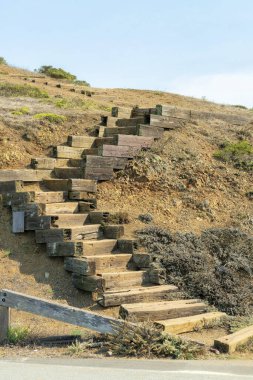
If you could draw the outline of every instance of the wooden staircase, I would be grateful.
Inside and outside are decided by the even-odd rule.
[[[181,113],[177,121],[173,112],[173,117],[158,115],[158,108],[144,109],[134,108],[129,118],[102,117],[102,124],[98,128],[98,136],[69,136],[66,144],[53,148],[53,157],[32,158],[30,169],[10,170],[0,170],[0,190],[5,206],[11,207],[13,218],[13,233],[21,233],[34,230],[37,244],[46,244],[49,257],[64,257],[64,269],[72,274],[73,285],[79,289],[95,294],[99,304],[104,307],[120,306],[119,315],[123,318],[133,317],[141,321],[148,319],[154,321],[167,331],[180,332],[195,328],[198,324],[202,326],[205,315],[209,321],[220,317],[222,313],[207,313],[207,305],[196,299],[184,299],[175,285],[166,285],[159,275],[158,270],[154,270],[150,267],[151,259],[147,253],[136,253],[134,240],[124,239],[124,225],[107,224],[109,210],[102,212],[96,211],[96,201],[97,181],[112,180],[115,171],[124,169],[129,159],[133,158],[140,150],[149,148],[154,141],[162,137],[165,129],[170,130],[182,125]],[[30,190],[31,183],[36,184],[37,190]],[[114,107],[113,114],[119,116]],[[160,117],[161,124],[157,123]]]

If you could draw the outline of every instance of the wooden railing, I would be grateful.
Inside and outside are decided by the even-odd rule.
[[[62,305],[54,302],[27,295],[4,289],[0,291],[0,341],[4,341],[7,337],[10,320],[9,316],[10,314],[10,308],[17,309],[26,312],[57,320],[67,323],[83,327],[102,333],[115,334],[117,333],[117,329],[125,323],[124,321],[109,317],[105,317],[97,314],[79,309],[74,307]]]

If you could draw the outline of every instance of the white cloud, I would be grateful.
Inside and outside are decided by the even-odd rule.
[[[253,73],[231,73],[227,74],[219,74],[205,75],[193,77],[181,77],[177,78],[171,82],[167,91],[183,95],[191,96],[199,98],[204,97],[208,100],[225,104],[240,104],[249,107],[253,107]]]

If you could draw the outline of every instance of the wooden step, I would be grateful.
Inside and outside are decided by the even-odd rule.
[[[94,275],[102,271],[121,271],[126,269],[131,259],[132,254],[113,254],[109,255],[105,255],[89,256],[80,258],[66,257],[64,261],[64,266],[65,270],[76,273],[82,275]]]
[[[58,178],[64,179],[75,178],[83,178],[83,168],[77,167],[56,167],[54,170],[55,176]]]
[[[31,216],[27,215],[26,217],[25,215],[25,225],[24,229],[27,230],[31,230],[33,231],[43,229],[50,229],[51,227],[51,217],[49,216]]]
[[[59,228],[44,230],[36,230],[35,233],[36,238],[36,242],[40,244],[43,243],[52,243],[68,241],[73,240],[83,240],[98,239],[102,237],[101,225],[86,225],[82,226],[66,228],[63,227]]]
[[[80,148],[65,146],[57,146],[53,148],[53,151],[54,157],[58,158],[77,159],[81,159],[84,155],[84,148]]]
[[[157,105],[156,107],[156,111],[157,115],[165,116],[170,117],[174,117],[187,120],[191,119],[191,110],[186,109],[179,107],[164,105]]]
[[[154,140],[154,138],[152,137],[127,135],[117,135],[115,139],[116,139],[116,141],[117,145],[121,146],[132,147],[149,147],[153,144]]]
[[[114,178],[114,173],[113,168],[98,168],[88,167],[86,166],[84,170],[84,178],[87,179],[93,180],[100,181],[110,180]]]
[[[52,175],[52,170],[43,170],[23,169],[14,169],[10,170],[6,169],[1,169],[0,172],[0,182],[5,181],[13,181],[34,182],[39,182],[46,178],[50,178]]]
[[[105,281],[102,277],[94,275],[92,276],[84,276],[77,274],[73,273],[72,276],[72,282],[75,287],[82,290],[89,292],[100,292],[103,290]]]
[[[66,227],[81,226],[88,223],[89,221],[89,215],[88,213],[80,214],[82,213],[78,213],[76,214],[61,214],[55,215],[51,217],[52,221],[51,226],[59,228]]]
[[[53,170],[56,165],[56,161],[58,161],[54,158],[46,157],[40,157],[38,158],[32,158],[31,161],[31,168],[40,170],[43,169],[49,169]]]
[[[131,317],[135,317],[138,321],[151,320],[153,321],[158,320],[183,317],[203,313],[207,310],[207,305],[199,300],[195,299],[185,299],[187,300],[168,301],[158,302],[144,303],[125,304],[121,305],[120,312],[120,316],[125,319]]]
[[[49,190],[54,191],[68,191],[68,180],[66,179],[47,179],[43,180],[43,183]]]
[[[95,143],[96,148],[97,148],[105,144],[110,145],[116,144],[115,143],[115,138],[113,137],[97,137]]]
[[[239,346],[245,344],[253,338],[253,327],[251,324],[251,326],[241,329],[232,334],[224,336],[218,339],[214,339],[214,346],[222,352],[229,353],[233,353],[238,347]]]
[[[178,334],[204,328],[209,325],[213,322],[219,320],[227,314],[220,312],[211,312],[207,313],[199,314],[191,316],[172,319],[157,321],[154,323],[158,326],[162,328],[165,332],[173,334]]]
[[[100,304],[105,307],[121,305],[122,304],[145,302],[149,302],[163,300],[169,300],[173,297],[175,297],[178,292],[178,288],[173,285],[150,286],[146,286],[129,289],[117,289],[103,293],[102,297],[99,301],[99,305]]]
[[[24,192],[24,185],[23,181],[17,180],[12,180],[10,181],[6,181],[0,182],[0,193],[17,192]]]
[[[144,124],[146,123],[146,119],[145,115],[142,116],[134,118],[126,118],[118,119],[116,122],[116,126],[120,127],[135,126],[139,125],[140,124]]]
[[[144,125],[140,124],[142,125],[137,126],[137,133],[139,136],[152,137],[155,139],[161,139],[164,133],[164,129],[160,127],[153,127],[149,125]]]
[[[96,137],[84,136],[79,136],[81,135],[76,136],[74,135],[70,135],[72,136],[68,136],[68,145],[72,147],[80,147],[85,149],[89,149],[93,147],[96,139]]]
[[[140,117],[145,115],[156,114],[157,111],[156,108],[140,108],[137,106],[133,108],[131,112],[131,118],[136,117]]]
[[[141,146],[124,146],[108,145],[104,145],[100,147],[98,151],[100,155],[104,158],[109,158],[113,157],[118,158],[123,158],[127,159],[132,158],[141,150]]]
[[[52,203],[56,203],[65,202],[68,198],[68,192],[64,191],[58,191],[56,192],[29,192],[34,195],[33,196],[34,202],[39,203],[48,203],[46,204]]]
[[[186,125],[186,121],[182,119],[173,117],[162,116],[156,115],[151,115],[150,120],[150,127],[153,127],[160,128],[164,130],[172,130],[184,127]]]
[[[104,129],[104,136],[107,137],[116,136],[117,134],[130,135],[136,135],[137,133],[137,127],[135,126],[131,126],[127,127],[108,127]]]
[[[148,277],[146,273],[146,271],[122,271],[124,272],[108,273],[98,273],[98,275],[102,277],[104,281],[104,291],[114,289],[128,288],[134,286],[140,286],[144,284],[148,283]]]
[[[63,257],[82,256],[108,255],[117,249],[117,239],[104,239],[102,240],[94,240],[76,241],[72,241],[53,243],[47,243],[47,252],[49,256],[63,256]]]
[[[49,203],[44,204],[44,203],[39,204],[40,208],[41,208],[43,215],[52,215],[63,214],[78,213],[79,211],[79,203],[77,202],[64,202],[60,203]]]
[[[68,184],[68,190],[71,191],[82,191],[86,192],[95,193],[97,190],[97,181],[93,180],[81,179],[69,179]]]

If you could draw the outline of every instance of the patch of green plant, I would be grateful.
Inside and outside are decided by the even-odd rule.
[[[49,98],[49,95],[44,91],[43,91],[36,87],[25,84],[26,85],[22,85],[7,83],[0,83],[0,96],[11,97],[22,97],[43,98]]]
[[[0,57],[0,66],[2,64],[7,65],[7,62],[4,57]]]
[[[46,75],[53,78],[58,79],[66,79],[72,81],[76,80],[76,76],[68,72],[61,68],[56,68],[50,65],[43,65],[45,66],[41,66],[38,70],[38,72]]]
[[[149,358],[156,357],[165,357],[175,359],[193,359],[204,353],[202,347],[194,343],[186,341],[177,336],[172,336],[163,333],[150,322],[145,322],[140,325],[134,324],[131,325],[126,323],[118,330],[118,334],[115,336],[108,337],[109,342],[108,346],[114,355],[133,357],[145,357]]]
[[[3,257],[9,257],[11,253],[11,251],[6,249],[2,251],[3,253]]]
[[[74,83],[75,84],[84,86],[89,87],[90,87],[90,85],[87,81],[83,80],[75,80]]]
[[[214,158],[221,160],[221,161],[233,163],[236,168],[248,171],[253,169],[253,147],[247,140],[243,140],[236,143],[224,143],[220,149],[213,154]]]
[[[22,107],[14,111],[12,111],[13,116],[14,115],[27,115],[31,112],[30,111],[28,107]]]
[[[35,119],[47,121],[51,123],[60,124],[66,121],[66,117],[62,115],[59,115],[51,113],[41,113],[34,115],[34,117]]]
[[[233,105],[233,107],[241,109],[243,109],[247,110],[248,108],[246,106],[240,105]]]
[[[8,330],[7,334],[7,338],[9,343],[14,345],[22,343],[26,341],[28,337],[29,333],[29,328],[25,327],[10,327]]]

